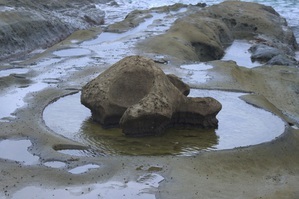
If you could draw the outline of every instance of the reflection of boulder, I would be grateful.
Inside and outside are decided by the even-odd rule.
[[[177,19],[168,31],[164,34],[150,38],[140,43],[140,47],[144,50],[152,53],[165,54],[173,56],[179,59],[188,60],[203,61],[216,60],[223,57],[225,48],[231,44],[234,39],[244,39],[255,40],[256,43],[262,43],[274,49],[274,54],[278,51],[283,54],[294,56],[294,51],[298,46],[292,30],[287,26],[287,22],[271,7],[255,3],[236,1],[227,1],[222,3],[205,8],[190,12],[187,16]]]
[[[215,147],[218,143],[218,137],[214,129],[168,129],[163,136],[156,136],[146,137],[146,139],[135,138],[124,136],[119,128],[104,129],[98,124],[89,119],[87,119],[82,123],[79,136],[83,143],[91,146],[92,150],[88,151],[95,156],[120,155],[188,155],[192,154],[193,155],[197,153],[201,150],[206,150]]]
[[[172,77],[167,77],[161,69],[157,67],[152,60],[138,56],[131,56],[125,58],[112,66],[103,73],[83,87],[82,91],[81,100],[82,104],[91,109],[93,119],[98,122],[107,127],[120,125],[126,135],[133,135],[135,136],[160,134],[167,128],[174,126],[202,127],[204,128],[217,127],[218,121],[215,117],[221,108],[221,104],[213,98],[190,98],[183,95],[188,93],[188,87],[186,86],[176,78]]]

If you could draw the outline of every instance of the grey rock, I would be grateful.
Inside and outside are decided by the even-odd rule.
[[[86,1],[72,0],[68,1],[64,0],[56,1],[45,1],[39,0],[35,1],[25,0],[13,0],[9,1],[1,0],[0,3],[0,53],[0,60],[25,54],[37,48],[41,48],[48,47],[64,39],[76,30],[89,28],[95,25],[99,25],[104,23],[104,12],[96,8],[95,4],[108,2],[108,0],[92,0]]]
[[[259,45],[254,45],[248,50],[252,53],[251,57],[252,61],[256,61],[265,62],[269,61],[269,60],[278,55],[284,53],[276,48],[261,44],[257,44]]]
[[[275,56],[266,63],[268,65],[282,65],[291,66],[298,65],[298,61],[297,61],[293,58],[282,54],[278,54],[280,55]]]

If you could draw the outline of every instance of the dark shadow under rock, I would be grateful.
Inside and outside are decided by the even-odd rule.
[[[82,88],[81,103],[91,110],[93,119],[101,124],[105,127],[111,127],[120,126],[126,135],[135,136],[154,135],[161,134],[167,128],[175,126],[186,127],[217,128],[218,123],[216,116],[221,109],[221,104],[216,100],[212,98],[194,98],[186,97],[189,92],[189,86],[185,84],[173,75],[166,75],[160,68],[156,66],[153,60],[138,56],[130,56],[121,60],[112,66]]]

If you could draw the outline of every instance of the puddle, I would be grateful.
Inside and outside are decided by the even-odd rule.
[[[252,68],[258,66],[259,66],[263,65],[258,62],[252,62],[250,57],[251,55],[252,54],[248,51],[251,46],[252,45],[248,42],[244,40],[235,40],[232,44],[231,46],[230,46],[226,49],[224,57],[220,60],[228,61],[229,60],[235,61],[239,66],[243,66],[248,68]]]
[[[238,147],[253,145],[261,143],[270,141],[281,135],[285,129],[285,124],[280,118],[269,112],[259,108],[257,108],[245,102],[238,97],[244,94],[242,93],[235,93],[222,91],[204,90],[191,90],[190,96],[202,96],[204,97],[209,96],[213,97],[222,103],[223,107],[219,113],[217,117],[219,121],[219,126],[216,132],[219,137],[218,144],[214,147],[217,149],[228,149]]]
[[[239,98],[244,93],[239,93],[219,91],[198,90],[192,89],[190,96],[211,96],[222,102],[223,108],[217,116],[219,122],[219,126],[217,130],[195,129],[190,130],[168,129],[163,136],[139,138],[129,138],[123,135],[120,129],[102,129],[100,125],[91,120],[91,114],[89,110],[80,104],[80,93],[64,97],[46,107],[43,115],[46,125],[58,134],[87,145],[90,145],[94,151],[93,156],[122,155],[168,155],[189,156],[197,154],[202,150],[218,150],[253,145],[273,140],[284,132],[285,126],[284,122],[278,117],[271,113],[248,104]],[[81,155],[85,151],[80,151]],[[77,150],[68,150],[71,151],[79,151]],[[89,151],[84,154],[88,155]]]
[[[0,70],[0,78],[3,77],[10,76],[8,75],[15,74],[24,74],[28,73],[29,69],[25,68],[16,68],[12,69]]]
[[[62,168],[66,166],[66,163],[58,161],[48,161],[50,162],[45,162],[44,165],[48,167],[55,168]]]
[[[88,165],[79,166],[68,171],[69,172],[73,174],[80,174],[85,173],[91,170],[91,169],[95,169],[100,168],[100,166],[95,164],[86,164]]]
[[[13,199],[34,198],[46,198],[59,199],[63,198],[74,199],[94,199],[96,198],[109,199],[113,198],[122,199],[132,198],[137,199],[155,199],[155,192],[156,192],[160,182],[164,180],[164,178],[157,174],[153,173],[141,176],[135,181],[123,182],[115,181],[111,181],[101,184],[94,184],[75,186],[67,186],[62,188],[48,189],[41,187],[33,186],[29,186],[22,189],[13,194],[11,198]]]
[[[197,64],[183,65],[179,67],[186,73],[182,78],[182,81],[188,83],[189,85],[196,84],[204,83],[211,79],[211,76],[209,76],[207,70],[212,68],[214,67],[205,63],[199,63]]]
[[[109,43],[119,41],[128,37],[135,37],[142,32],[148,30],[148,26],[152,24],[155,20],[160,19],[166,16],[166,14],[164,14],[150,13],[154,16],[153,17],[146,19],[145,20],[145,21],[136,27],[130,30],[123,33],[118,33],[104,32],[99,35],[96,39],[88,41],[83,42],[82,45],[92,45],[104,43]]]
[[[25,165],[31,165],[38,164],[39,162],[39,157],[37,156],[35,156],[28,152],[28,146],[29,148],[32,144],[31,141],[27,140],[4,140],[0,141],[0,158],[5,159],[11,160],[13,161],[17,161]]]
[[[0,96],[0,104],[4,105],[6,106],[1,106],[0,113],[0,122],[2,118],[8,117],[12,117],[13,112],[15,112],[15,110],[24,106],[25,104],[24,99],[27,94],[33,92],[39,91],[47,87],[47,84],[46,84],[40,83],[42,84],[34,84],[24,88],[16,88],[11,90],[4,95]]]
[[[213,66],[206,63],[197,63],[199,64],[195,64],[181,65],[180,68],[181,68],[189,70],[193,70],[198,71],[212,69],[213,67]]]
[[[87,49],[79,48],[69,48],[71,49],[67,49],[59,50],[52,53],[55,55],[61,57],[78,56],[82,56],[91,54],[91,51]]]

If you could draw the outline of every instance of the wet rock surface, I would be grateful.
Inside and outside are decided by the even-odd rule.
[[[183,95],[189,93],[188,85],[186,85],[173,75],[166,76],[162,70],[155,65],[154,61],[140,56],[131,56],[123,59],[116,63],[103,73],[83,87],[82,91],[81,100],[82,104],[91,109],[93,119],[105,126],[120,126],[126,135],[134,136],[155,135],[161,134],[165,129],[174,126],[189,127],[216,128],[218,123],[216,116],[221,109],[221,104],[216,100],[212,98],[191,98]]]
[[[137,26],[141,23],[145,21],[146,19],[154,17],[153,16],[153,14],[162,13],[180,10],[180,9],[188,7],[187,5],[179,3],[169,6],[157,7],[146,10],[135,10],[131,12],[126,16],[124,20],[108,25],[108,26],[105,30],[105,31],[110,32],[118,32],[116,33],[124,32],[128,31]],[[205,6],[200,4],[199,6],[203,7]]]
[[[260,46],[254,48],[258,49],[254,51],[253,60],[260,60],[265,59],[278,53],[292,57],[288,60],[294,58],[294,52],[298,47],[296,40],[292,31],[287,25],[286,20],[279,15],[272,7],[266,6],[260,4],[244,2],[230,2],[225,2],[205,8],[197,10],[193,8],[193,13],[177,20],[174,23],[167,33],[148,39],[147,41],[141,42],[140,47],[146,51],[156,53],[167,54],[184,60],[205,61],[217,60],[223,57],[225,48],[231,44],[234,39],[243,39],[250,40],[254,43],[261,43],[267,47],[267,53],[262,50]],[[285,60],[276,63],[284,64]],[[270,65],[276,62],[269,62]],[[174,46],[170,49],[168,46]]]
[[[64,154],[59,150],[66,150],[75,151],[88,149],[88,144],[84,145],[58,135],[46,126],[42,118],[43,110],[52,102],[62,97],[79,91],[83,85],[108,66],[99,61],[95,64],[89,59],[78,69],[76,64],[81,60],[77,57],[70,58],[74,62],[69,62],[52,57],[51,52],[58,50],[56,45],[51,50],[40,55],[45,61],[38,59],[29,60],[3,65],[6,69],[17,66],[25,67],[34,70],[28,74],[22,74],[23,78],[20,82],[19,75],[11,75],[7,77],[1,77],[0,88],[0,96],[2,97],[13,92],[18,92],[24,87],[28,88],[24,95],[17,95],[19,100],[24,100],[27,104],[15,107],[13,105],[12,118],[0,121],[0,140],[30,140],[32,144],[25,152],[39,157],[38,164],[30,165],[25,165],[18,161],[0,158],[1,177],[0,184],[0,198],[24,198],[27,193],[29,199],[41,194],[47,198],[66,196],[74,198],[95,198],[99,197],[108,198],[116,191],[120,194],[116,198],[131,196],[133,191],[136,197],[169,198],[243,198],[247,199],[258,198],[278,199],[285,198],[291,199],[298,198],[299,164],[298,155],[299,149],[298,90],[299,71],[297,65],[285,66],[264,66],[251,69],[239,66],[231,61],[215,61],[208,63],[214,66],[208,71],[209,81],[193,85],[193,88],[204,89],[218,89],[228,91],[241,91],[255,94],[242,97],[246,102],[270,111],[286,121],[284,133],[273,140],[262,144],[214,152],[201,151],[192,157],[170,156],[131,156],[125,155],[100,157],[93,154],[89,157],[72,154]],[[155,189],[151,189],[151,183],[143,189],[134,192],[136,186],[132,182],[143,181],[148,184],[145,176],[152,177],[156,172],[166,179]],[[190,77],[185,73],[180,74],[175,70],[180,66],[175,57],[165,56],[167,61],[159,67],[174,73],[178,76]],[[58,81],[53,85],[49,85],[44,89],[32,90],[29,85],[40,85],[39,79],[58,77],[63,81]],[[71,174],[69,170],[90,164],[95,164],[101,167],[81,174]],[[55,161],[66,163],[60,168],[49,168],[45,163]],[[117,54],[116,50],[103,54],[98,54],[97,60],[107,60],[107,54]],[[65,48],[69,45],[73,48],[75,36],[66,42]],[[270,42],[259,36],[257,43]],[[180,147],[180,139],[174,143],[174,147]],[[6,101],[0,108],[7,107]],[[103,192],[108,186],[108,194]],[[27,63],[36,63],[35,67]],[[160,168],[153,171],[152,167]],[[125,50],[124,55],[130,54]],[[164,48],[173,48],[172,45]],[[146,145],[142,148],[146,150]]]
[[[24,0],[18,1],[14,0],[10,1],[1,0],[0,3],[0,60],[11,57],[19,56],[23,54],[39,48],[43,48],[48,47],[64,39],[77,29],[86,29],[96,25],[100,25],[104,23],[104,12],[97,8],[95,4],[99,4],[109,2],[108,0],[94,0],[87,3],[83,1],[71,0],[73,1],[53,1],[49,2],[41,1],[33,1],[35,2]]]

